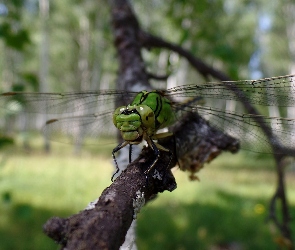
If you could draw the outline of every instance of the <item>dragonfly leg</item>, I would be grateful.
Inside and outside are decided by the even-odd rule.
[[[168,170],[170,165],[173,158],[173,154],[175,154],[176,160],[179,166],[178,156],[177,158],[176,142],[176,138],[174,134],[175,133],[167,132],[163,132],[165,133],[160,133],[155,135],[154,137],[157,139],[165,138],[168,137],[172,137],[173,139],[173,144],[174,148],[173,149],[174,153],[170,150],[157,143],[155,143],[159,150],[165,151],[169,153],[170,155],[169,159],[169,163],[167,165],[166,170],[164,175],[166,174]]]
[[[159,144],[154,142],[153,139],[154,138],[156,137],[156,139],[160,138],[164,138],[169,136],[173,136],[174,138],[174,149],[176,153],[176,141],[173,133],[162,133],[162,134],[158,134],[151,138],[148,138],[147,143],[148,141],[148,144],[152,149],[154,152],[156,156],[155,160],[154,161],[147,170],[146,169],[144,173],[145,175],[147,180],[148,175],[150,172],[154,167],[158,160],[160,156],[160,151],[164,151],[169,153],[169,161],[167,165],[163,175],[162,178],[165,178],[165,176],[168,170],[170,165],[173,158],[173,152]],[[157,136],[159,135],[159,137]]]
[[[155,160],[154,161],[148,169],[144,171],[144,173],[146,176],[147,179],[147,176],[149,173],[154,167],[158,160],[160,156],[160,152],[158,148],[155,143],[154,143],[152,139],[149,139],[148,144],[150,145],[156,156]]]
[[[114,179],[114,177],[120,170],[118,166],[117,159],[116,161],[115,153],[122,149],[124,147],[129,143],[125,141],[121,143],[114,148],[112,152],[112,156],[115,164],[116,170],[116,171],[111,178],[111,181],[115,180]]]

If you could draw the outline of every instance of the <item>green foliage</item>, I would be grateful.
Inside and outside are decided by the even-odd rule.
[[[8,13],[4,17],[0,17],[0,39],[3,39],[6,45],[11,48],[19,51],[23,51],[27,45],[29,45],[31,41],[30,38],[30,34],[29,30],[22,22],[22,14],[21,10],[23,6],[23,1],[14,0],[12,1],[5,1],[6,8],[8,9]]]
[[[14,89],[25,89],[24,79],[22,77],[21,72],[24,68],[24,64],[19,60],[23,56],[29,60],[31,58],[26,54],[32,45],[33,45],[32,36],[33,31],[26,19],[27,12],[26,11],[26,1],[4,1],[2,8],[6,8],[7,12],[3,12],[0,18],[0,49],[4,52],[1,55],[2,63],[0,60],[0,70],[2,77],[0,77],[0,81],[6,83],[1,85],[1,91],[10,91]],[[28,61],[24,60],[25,64]]]
[[[10,137],[6,136],[0,135],[0,149],[9,145],[13,145],[14,143],[14,139]]]
[[[146,3],[144,8],[150,8],[150,11],[141,12],[137,6],[139,18],[146,21],[145,13],[153,12],[153,16],[149,21],[150,23],[148,27],[152,32],[158,34],[169,41],[182,45],[189,50],[196,56],[211,64],[218,64],[218,68],[228,73],[234,80],[243,77],[248,77],[248,65],[251,55],[257,48],[254,39],[258,19],[257,12],[258,6],[252,2],[240,1],[208,1],[204,0],[196,2],[194,1],[171,0],[162,4],[158,2],[153,5]],[[138,5],[144,5],[141,1]],[[190,83],[194,79],[189,79]]]
[[[22,72],[20,73],[21,77],[25,83],[25,86],[26,85],[31,87],[34,91],[38,91],[39,87],[38,75],[37,77],[36,73],[30,72]],[[14,91],[24,91],[23,87],[24,85],[24,84],[20,84],[22,85],[22,89],[20,86],[17,90],[15,89],[12,90]],[[14,89],[16,86],[17,85],[14,85]]]
[[[6,203],[10,203],[11,201],[11,193],[9,192],[4,192],[2,195],[2,199],[1,199],[4,204]]]
[[[160,36],[167,40],[181,45],[206,62],[229,74],[234,79],[249,78],[249,62],[255,52],[259,52],[261,57],[261,65],[260,70],[268,76],[278,75],[287,73],[290,63],[290,48],[286,34],[286,30],[291,27],[292,22],[291,15],[287,16],[285,11],[290,3],[284,2],[270,4],[266,0],[254,1],[246,1],[242,0],[234,1],[210,1],[202,0],[197,3],[193,0],[171,0],[167,1],[133,1],[135,12],[143,28],[150,32]],[[39,83],[34,80],[30,81],[24,76],[23,72],[37,76],[40,66],[40,48],[42,41],[41,36],[46,30],[49,40],[49,62],[48,91],[64,91],[99,88],[111,88],[115,86],[114,82],[116,71],[116,61],[111,30],[109,10],[103,2],[91,1],[66,1],[49,2],[50,6],[49,18],[45,27],[42,23],[36,4],[30,1],[4,1],[9,11],[7,16],[1,17],[2,33],[1,37],[5,44],[5,62],[11,62],[6,67],[0,63],[0,71],[11,71],[19,78],[10,84],[22,84],[27,91],[39,90]],[[145,60],[151,71],[159,74],[176,73],[184,60],[175,59],[175,53],[159,50],[144,52]],[[263,15],[269,17],[272,23],[271,29],[264,31],[258,29],[260,20]],[[199,80],[197,74],[189,69],[184,80],[188,83],[195,83]],[[21,58],[11,54],[7,48],[18,50],[22,54]],[[86,62],[88,67],[81,68]],[[288,18],[278,18],[283,16]]]
[[[48,84],[47,91],[65,91],[97,88],[105,70],[108,70],[105,85],[114,82],[109,79],[114,79],[116,66],[112,60],[104,60],[104,58],[114,58],[114,49],[113,47],[107,6],[103,5],[98,10],[96,7],[97,1],[67,1],[49,2],[50,11],[49,15],[50,17],[44,25],[41,15],[37,15],[36,9],[32,2],[23,1],[19,2],[7,1],[6,6],[8,10],[8,15],[0,19],[1,31],[0,38],[3,42],[2,46],[5,53],[3,57],[4,64],[0,65],[0,72],[6,71],[14,75],[13,79],[0,78],[0,80],[5,81],[8,86],[3,91],[11,91],[14,85],[23,85],[26,91],[39,91],[39,81],[37,77],[43,65],[40,64],[40,50],[42,41],[42,36],[47,33],[49,48],[49,75],[47,80]],[[87,70],[89,76],[86,80],[80,76]],[[79,68],[87,61],[88,68]],[[18,50],[18,55],[13,51]]]
[[[0,30],[1,30],[0,34],[0,38],[2,38],[5,42],[7,46],[12,48],[18,50],[22,51],[26,45],[30,43],[30,40],[28,31],[24,29],[18,29],[16,32],[10,24],[6,22],[7,23],[1,23],[0,26]]]

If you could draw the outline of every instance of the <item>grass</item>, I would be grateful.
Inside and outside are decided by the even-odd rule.
[[[178,188],[172,194],[164,193],[161,198],[149,204],[139,216],[138,234],[142,237],[138,238],[140,249],[150,249],[150,242],[154,242],[153,249],[220,249],[215,247],[224,244],[236,245],[241,249],[278,249],[274,242],[278,235],[272,224],[264,222],[267,216],[269,200],[275,189],[276,178],[270,161],[266,159],[261,160],[255,159],[249,160],[249,154],[231,157],[227,153],[214,163],[206,166],[199,175],[201,182],[187,182],[187,176],[179,171],[176,173]],[[295,215],[295,173],[288,173],[287,179],[288,185],[288,197],[291,204],[291,213]],[[293,223],[293,234],[295,228]],[[247,160],[247,164],[243,163]]]
[[[276,181],[273,162],[266,157],[260,159],[256,154],[243,153],[236,155],[225,154],[211,164],[204,167],[199,174],[200,182],[188,182],[188,174],[177,169],[173,170],[177,180],[178,188],[171,193],[165,192],[144,207],[138,217],[137,233],[138,231],[137,243],[140,250],[149,249],[213,249],[222,244],[232,244],[244,249],[278,249],[274,242],[278,235],[271,223],[265,223],[269,200],[275,189]],[[102,155],[96,153],[100,150],[93,148],[82,152],[80,156],[73,156],[71,145],[54,144],[53,152],[48,155],[42,153],[39,141],[33,142],[31,152],[25,152],[21,149],[10,147],[0,153],[0,250],[16,249],[45,250],[58,249],[57,245],[42,233],[42,226],[51,216],[59,216],[66,217],[86,207],[89,202],[94,200],[99,196],[103,189],[111,184],[110,178],[113,170],[111,158],[107,152],[113,146],[105,147]],[[295,216],[295,172],[289,171],[287,175],[288,197],[292,215]],[[293,235],[295,229],[293,224]]]

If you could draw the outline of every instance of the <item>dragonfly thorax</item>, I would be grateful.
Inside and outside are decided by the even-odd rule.
[[[150,136],[154,135],[156,131],[155,128],[155,117],[154,113],[152,109],[146,105],[129,105],[127,106],[123,106],[116,109],[113,116],[113,122],[116,127],[121,131],[122,138],[126,141],[132,144],[138,144],[144,139],[146,135]]]

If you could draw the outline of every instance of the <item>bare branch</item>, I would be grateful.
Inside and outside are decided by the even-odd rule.
[[[229,81],[231,80],[228,76],[217,70],[211,67],[206,64],[200,59],[195,56],[189,51],[185,49],[178,45],[165,41],[165,40],[155,36],[143,31],[140,31],[140,41],[143,47],[150,48],[164,48],[169,49],[177,53],[187,59],[190,63],[199,73],[203,75],[204,78],[208,78],[208,76],[213,76],[213,77],[222,81]]]
[[[135,215],[135,211],[139,210],[143,196],[147,202],[159,192],[166,190],[172,191],[176,186],[175,180],[169,169],[176,164],[177,160],[175,156],[177,154],[182,169],[189,170],[192,174],[199,170],[205,163],[210,161],[224,150],[235,152],[239,148],[236,140],[209,126],[207,122],[196,114],[191,114],[173,129],[176,138],[164,139],[160,143],[174,153],[171,160],[169,153],[161,152],[161,156],[147,180],[142,172],[149,167],[154,159],[153,152],[148,148],[144,149],[140,157],[130,165],[115,181],[111,186],[105,189],[97,202],[91,207],[66,219],[54,217],[45,224],[44,230],[47,235],[62,245],[64,249],[117,249],[122,245],[127,231]],[[179,46],[170,43],[141,31],[137,20],[127,0],[109,0],[111,11],[115,42],[120,63],[117,89],[139,91],[143,89],[150,90],[149,79],[149,74],[146,73],[144,63],[141,56],[141,45],[147,47],[160,47],[170,49],[185,57],[206,79],[210,75],[223,81],[230,80],[226,75],[210,67]],[[284,191],[284,179],[282,169],[278,167],[278,173],[279,183],[277,193],[273,199],[273,204],[280,196],[283,206],[285,236],[289,237],[290,231],[286,222],[289,214]],[[254,114],[259,114],[245,99],[241,98],[248,112]],[[270,139],[272,135],[271,130],[265,126],[262,121],[257,120]],[[238,89],[232,89],[238,96],[242,96]],[[116,105],[121,106],[119,100]]]
[[[54,217],[47,222],[44,227],[44,232],[50,237],[63,246],[63,249],[119,249],[123,242],[133,219],[136,215],[134,211],[139,209],[137,201],[138,195],[143,194],[145,201],[152,199],[158,193],[166,190],[171,191],[175,189],[176,185],[174,177],[169,169],[175,166],[177,159],[174,153],[171,160],[168,152],[161,152],[161,156],[155,167],[150,173],[147,180],[143,173],[152,163],[155,157],[153,151],[149,148],[145,148],[139,158],[129,165],[125,171],[119,176],[111,186],[105,189],[97,202],[90,208],[84,210],[66,219],[58,218]],[[183,169],[186,169],[192,172],[196,170],[192,166],[202,166],[207,162],[209,162],[223,151],[226,150],[233,152],[237,151],[239,142],[235,139],[209,126],[205,120],[196,114],[191,113],[181,123],[174,127],[175,138],[171,137],[161,141],[162,145],[174,152],[176,141],[176,152],[180,160],[188,165],[183,165]],[[186,159],[189,153],[191,161],[184,161],[181,159]],[[167,166],[167,162],[172,163]]]
[[[141,55],[141,47],[139,41],[138,35],[139,29],[139,25],[137,20],[130,6],[128,1],[124,0],[109,0],[109,4],[111,9],[111,14],[114,38],[114,43],[117,50],[118,57],[119,61],[119,72],[117,85],[117,89],[123,89],[129,91],[140,91],[144,89],[149,90],[151,89],[150,85],[148,81],[149,78],[147,74],[145,69],[145,65]],[[117,103],[117,107],[122,105],[125,103]]]

